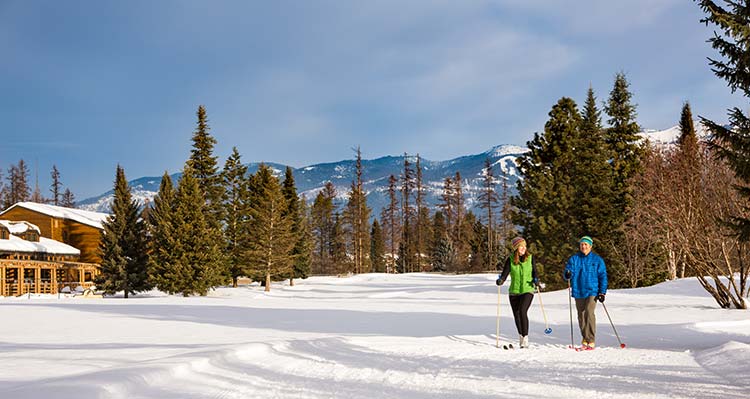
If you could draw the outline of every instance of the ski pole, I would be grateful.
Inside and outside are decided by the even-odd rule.
[[[540,289],[538,285],[537,286],[537,291],[539,295],[539,300],[541,309],[544,317],[545,323],[545,331],[544,329],[545,334],[549,334],[548,335],[552,333],[552,329],[549,326],[549,325],[546,313],[543,306],[542,298]]]
[[[497,308],[496,329],[496,347],[499,348],[499,342],[500,322],[500,313],[501,295],[500,288],[501,288],[498,284],[498,295]]]
[[[625,348],[627,346],[620,339],[620,338],[609,314],[605,304],[603,303],[605,302],[601,302],[607,316],[620,345],[621,348]]]
[[[571,348],[575,348],[573,337],[573,330],[572,309],[572,301],[571,296],[572,298],[570,278],[567,280],[568,284],[569,309],[570,317],[570,322],[571,342]]]

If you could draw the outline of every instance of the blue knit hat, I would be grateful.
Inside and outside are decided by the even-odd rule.
[[[584,236],[580,238],[579,243],[586,243],[591,246],[593,246],[593,241],[591,237],[587,236]]]

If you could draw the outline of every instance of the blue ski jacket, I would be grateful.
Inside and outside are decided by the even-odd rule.
[[[571,275],[571,283],[572,297],[577,298],[584,298],[601,294],[606,294],[608,284],[606,267],[604,261],[600,256],[593,252],[586,255],[579,251],[574,255],[570,257],[565,267],[565,271],[570,271]]]

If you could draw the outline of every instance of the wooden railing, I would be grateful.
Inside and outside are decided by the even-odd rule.
[[[94,285],[92,279],[99,274],[99,264],[76,262],[51,262],[28,260],[18,260],[0,259],[0,267],[5,271],[0,277],[0,295],[9,296],[16,296],[29,293],[38,294],[55,294],[59,292],[65,287],[69,287],[72,293],[79,287],[89,288]],[[61,277],[72,277],[70,271],[79,276],[75,281],[60,281]],[[32,278],[25,277],[21,269],[35,271]],[[40,278],[45,274],[50,278]]]

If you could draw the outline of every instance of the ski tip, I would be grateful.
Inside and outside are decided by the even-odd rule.
[[[626,349],[626,344],[625,343],[621,343],[620,346],[620,347],[624,349],[625,347]]]

